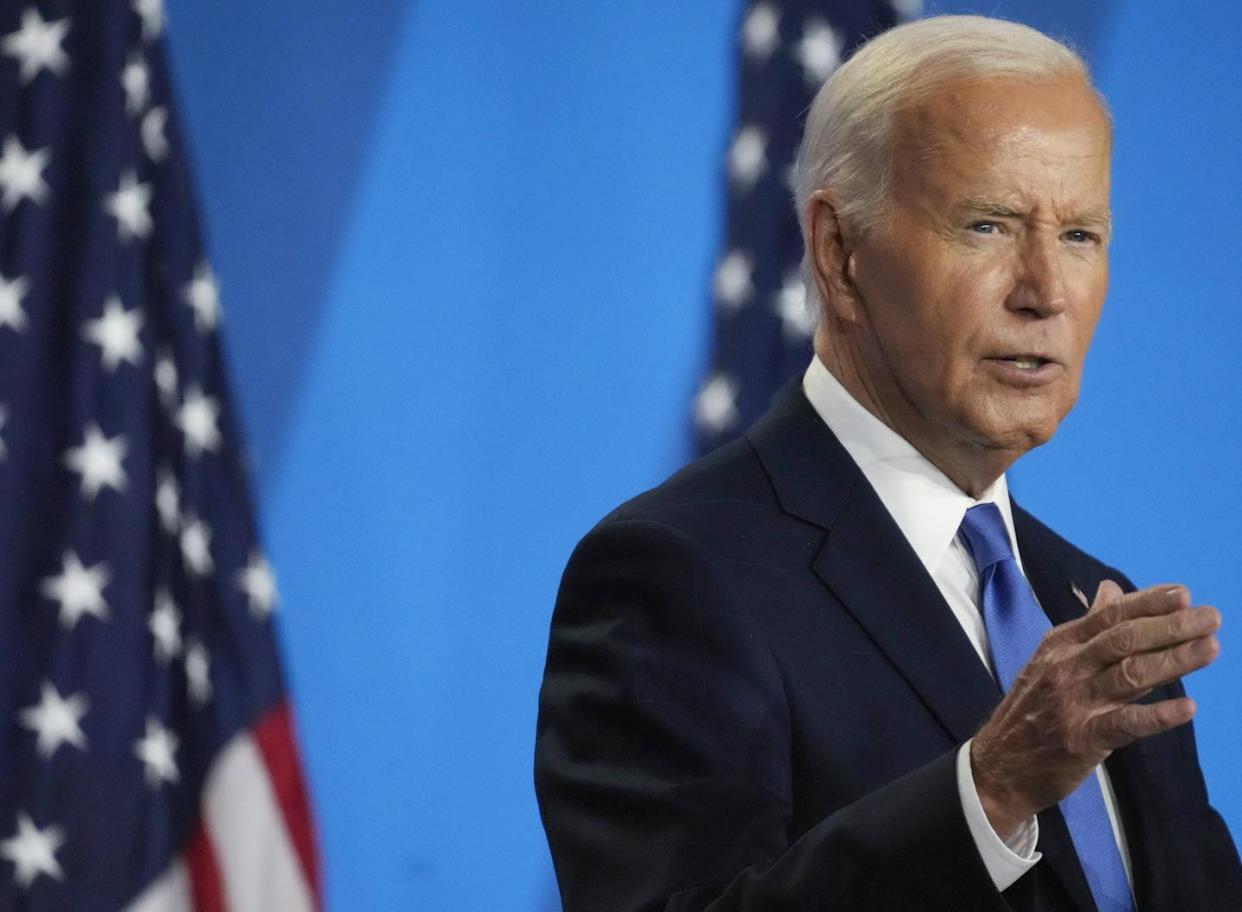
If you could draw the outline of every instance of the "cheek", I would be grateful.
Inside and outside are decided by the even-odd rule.
[[[1012,283],[1012,271],[1006,263],[981,252],[965,256],[940,249],[933,244],[914,251],[914,244],[906,248],[910,255],[872,259],[866,286],[871,325],[879,353],[905,386],[933,391],[945,401],[977,379],[978,357],[994,340],[994,326]]]
[[[1075,323],[1073,331],[1080,365],[1085,358],[1092,341],[1101,314],[1104,294],[1104,289],[1102,286],[1084,301],[1076,315]]]
[[[946,254],[940,260],[926,288],[932,294],[938,319],[947,326],[954,327],[963,335],[970,327],[995,320],[1014,285],[1014,270],[1003,250],[980,249]]]
[[[1109,276],[1109,268],[1106,251],[1098,253],[1095,258],[1074,264],[1070,284],[1070,293],[1081,318],[1079,322],[1085,325],[1089,334],[1100,314],[1108,288]]]
[[[1001,268],[958,268],[950,281],[942,284],[940,298],[933,318],[923,330],[923,344],[940,359],[952,365],[954,372],[964,377],[976,375],[980,357],[993,349],[998,341],[997,323],[1005,316],[1005,300],[1012,285],[1009,272]]]

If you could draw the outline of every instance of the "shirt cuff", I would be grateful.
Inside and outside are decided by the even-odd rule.
[[[992,827],[983,808],[974,782],[970,756],[971,741],[968,740],[959,750],[956,767],[958,789],[966,820],[977,849],[997,890],[1004,891],[1028,871],[1043,857],[1035,848],[1038,841],[1038,820],[1034,815],[1023,823],[1008,840],[1002,840]]]

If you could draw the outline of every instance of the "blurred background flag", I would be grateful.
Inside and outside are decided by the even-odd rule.
[[[259,544],[220,352],[218,288],[202,247],[164,56],[162,0],[37,0],[0,5],[0,733],[0,908],[18,910],[310,910],[319,907],[314,840],[272,627],[276,583]]]
[[[743,433],[767,408],[772,397],[791,376],[804,370],[810,359],[812,325],[805,308],[800,268],[802,244],[799,224],[792,205],[792,170],[808,107],[820,86],[854,49],[873,35],[922,13],[922,0],[747,0],[738,37],[738,82],[735,126],[726,156],[727,232],[712,280],[713,334],[710,362],[693,402],[694,432],[697,451],[704,454]]]

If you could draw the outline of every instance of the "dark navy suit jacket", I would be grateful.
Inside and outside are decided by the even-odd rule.
[[[954,755],[997,705],[1001,695],[941,595],[874,491],[797,386],[791,386],[745,439],[726,446],[613,512],[582,540],[566,568],[553,619],[537,732],[535,782],[566,912],[636,912],[640,910],[1092,910],[1094,906],[1063,822],[1055,808],[1040,814],[1040,863],[1002,894],[995,890],[967,829],[956,785]],[[1118,750],[1107,762],[1129,843],[1139,910],[1182,912],[1242,910],[1242,872],[1230,834],[1208,801],[1190,725]],[[1091,594],[1105,577],[1132,589],[1125,577],[1077,549],[1015,505],[1016,534],[1030,582],[1054,625],[1084,613],[1071,586]],[[1160,700],[1183,692],[1176,683],[1148,697]]]

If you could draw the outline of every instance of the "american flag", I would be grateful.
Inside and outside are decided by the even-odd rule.
[[[311,910],[319,907],[313,837],[272,626],[276,584],[258,542],[219,345],[219,289],[202,247],[161,38],[165,23],[161,0],[29,0],[0,4],[0,733],[0,910]]]
[[[726,156],[728,206],[726,238],[712,278],[714,325],[710,363],[694,400],[694,434],[698,452],[705,453],[743,433],[768,407],[772,397],[791,376],[805,369],[811,357],[811,322],[805,309],[805,294],[799,270],[802,246],[798,217],[793,210],[791,175],[806,111],[819,87],[859,44],[883,30],[921,13],[922,0],[750,0],[744,11],[738,39],[739,66],[736,125]]]

